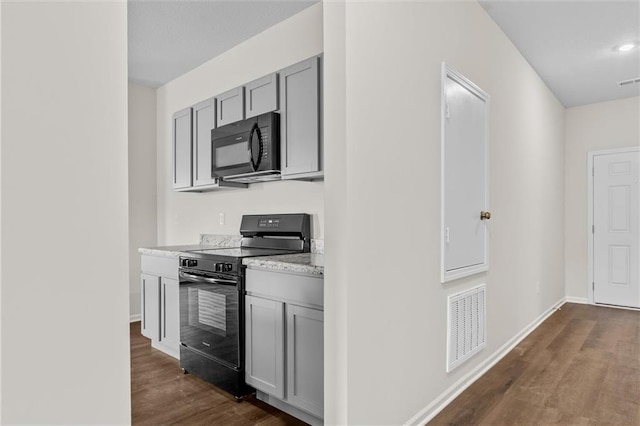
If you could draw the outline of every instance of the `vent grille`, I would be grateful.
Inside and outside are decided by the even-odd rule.
[[[483,284],[474,288],[448,297],[448,315],[447,372],[451,371],[486,346],[486,286]]]
[[[640,77],[637,77],[637,78],[621,81],[617,83],[619,87],[628,86],[626,85],[636,84],[640,83]]]

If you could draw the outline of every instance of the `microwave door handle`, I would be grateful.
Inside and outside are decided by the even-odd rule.
[[[206,282],[212,284],[232,285],[236,285],[238,283],[233,280],[226,280],[214,278],[191,274],[181,271],[179,274],[180,277],[185,279],[191,282]]]
[[[257,171],[260,165],[262,159],[263,151],[263,144],[260,129],[257,122],[252,126],[249,137],[248,141],[249,147],[249,154],[250,162],[253,172]],[[252,144],[254,132],[257,134],[259,149],[257,161],[254,161],[253,150],[253,142]]]

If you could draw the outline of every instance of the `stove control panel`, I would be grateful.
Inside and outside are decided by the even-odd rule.
[[[266,219],[260,219],[258,223],[258,227],[261,228],[278,228],[280,225],[280,218],[270,218]]]

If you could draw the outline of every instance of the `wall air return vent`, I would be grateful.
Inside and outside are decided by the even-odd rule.
[[[482,284],[469,290],[448,296],[448,322],[447,345],[447,372],[451,371],[486,346],[486,286]]]
[[[636,84],[640,83],[640,77],[637,77],[637,78],[621,81],[620,81],[616,84],[621,87],[623,87],[629,85]]]

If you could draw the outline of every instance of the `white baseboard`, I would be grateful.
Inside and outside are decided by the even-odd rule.
[[[141,321],[141,314],[133,314],[135,315],[130,315],[130,322],[134,322]]]
[[[567,296],[565,299],[566,302],[569,303],[585,304],[589,304],[589,300],[587,298],[575,297]]]
[[[405,425],[423,425],[427,423],[431,420],[450,403],[465,390],[482,376],[534,330],[555,311],[565,303],[566,299],[564,297],[545,311],[531,323],[518,333],[501,347],[493,354],[471,371],[460,379],[419,412],[406,422]]]

